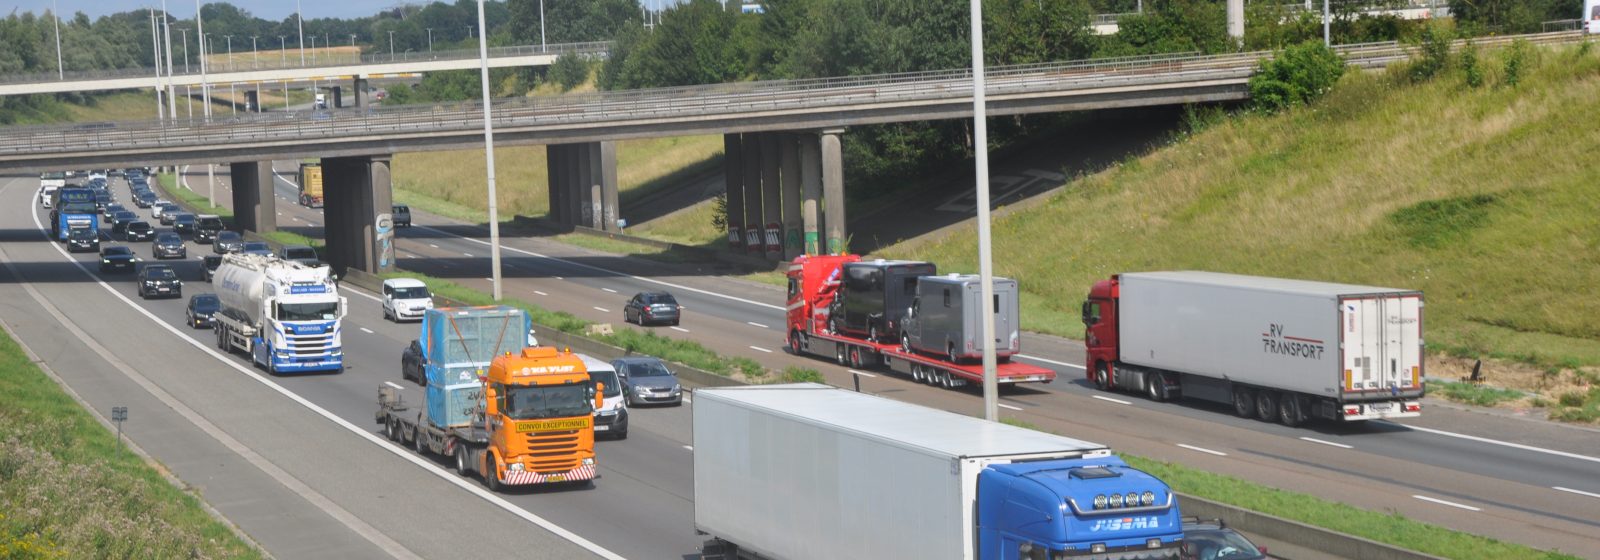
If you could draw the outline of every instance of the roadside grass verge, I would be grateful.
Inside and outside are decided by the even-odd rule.
[[[279,230],[280,231],[267,232],[258,234],[262,237],[283,245],[303,245],[312,247],[320,256],[324,253],[325,243],[324,239],[314,238],[296,233]]]
[[[116,436],[95,420],[32,362],[8,333],[0,332],[0,558],[34,559],[77,558],[261,558],[260,552],[237,537],[228,527],[205,511],[195,496],[174,486],[151,465],[116,442]]]
[[[1490,386],[1459,382],[1432,382],[1428,384],[1428,389],[1441,393],[1443,397],[1454,401],[1481,406],[1491,407],[1502,402],[1506,402],[1521,399],[1526,396],[1523,392]]]
[[[206,196],[186,188],[178,186],[176,182],[176,176],[172,173],[159,173],[157,177],[161,188],[168,194],[194,209],[201,214],[214,214],[224,218],[233,218],[233,212],[229,208],[210,205]]]

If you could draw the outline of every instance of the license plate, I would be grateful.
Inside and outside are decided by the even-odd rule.
[[[1368,405],[1368,407],[1370,412],[1375,413],[1384,413],[1393,412],[1395,409],[1395,403],[1376,403]]]
[[[566,480],[565,475],[552,475],[547,478],[547,482],[562,482]]]
[[[611,426],[605,425],[596,425],[594,428],[595,431],[608,431],[610,427]]]
[[[158,291],[161,292],[166,292],[170,291],[170,288],[169,288],[161,287],[163,288],[158,288]]]

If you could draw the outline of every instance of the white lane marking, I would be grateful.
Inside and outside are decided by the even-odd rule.
[[[475,256],[472,253],[464,252],[462,254],[467,257],[471,258]]]
[[[755,346],[751,345],[753,346],[749,346],[749,348],[762,352],[767,353],[772,353],[773,351],[771,350]]]
[[[1457,503],[1421,495],[1412,495],[1413,498],[1429,502],[1447,506],[1476,512],[1481,510],[1481,508]]]
[[[402,391],[404,387],[398,384],[388,381],[383,382],[389,386]]]
[[[484,279],[487,281],[492,283],[494,281],[492,277],[485,277]]]
[[[546,293],[538,290],[534,290],[534,293],[541,296],[547,296],[550,295]]]
[[[1600,498],[1600,493],[1594,493],[1578,490],[1562,487],[1551,487],[1554,489],[1560,491],[1581,495],[1593,498]]]
[[[622,557],[544,518],[517,506],[469,481],[378,436],[325,409],[294,392],[269,380],[257,372],[222,355],[216,350],[165,322],[91,274],[85,264],[72,258],[59,245],[51,244],[60,253],[108,292],[170,333],[233,369],[242,373],[332,422],[453,484],[525,520],[598,555],[611,560],[626,560]],[[36,212],[30,212],[37,228],[43,233],[43,227]],[[348,523],[366,524],[358,518],[352,516]],[[330,501],[326,503],[327,507],[343,509]],[[244,452],[254,454],[248,447],[243,447]],[[291,480],[299,482],[290,475],[282,473]],[[388,539],[381,533],[374,533],[380,538]],[[206,421],[197,416],[197,421]],[[158,391],[160,387],[150,387]]]
[[[866,377],[871,378],[875,378],[878,376],[873,374],[851,369],[849,369],[846,371],[852,374]]]
[[[295,221],[301,221],[301,219],[300,218],[296,216],[292,216],[291,219]]]
[[[1345,449],[1353,449],[1353,446],[1344,444],[1307,437],[1300,437],[1299,439],[1309,442]]]
[[[1186,444],[1177,444],[1178,447],[1209,454],[1217,456],[1226,456],[1229,454],[1226,453],[1203,448]]]
[[[1595,457],[1536,447],[1462,434],[1391,422],[1387,422],[1394,425],[1404,427],[1412,430],[1485,443],[1558,456],[1585,461],[1600,463],[1600,457]]]
[[[752,322],[747,321],[747,324],[756,327],[765,329],[769,328],[771,328],[766,325],[760,323]]]
[[[682,328],[677,326],[672,326],[668,328],[670,328],[673,330],[685,333],[691,332],[687,329]]]
[[[692,451],[693,451],[693,446],[689,445],[683,445],[682,447],[687,450]]]
[[[596,306],[593,306],[593,309],[603,312],[608,313],[611,311],[608,309]]]
[[[784,310],[783,306],[764,303],[678,284],[623,273],[542,254],[513,247],[508,247],[502,244],[503,249],[531,256],[548,259],[578,267],[633,279],[639,281],[670,287],[709,296],[716,297],[780,311]],[[462,239],[484,245],[491,245],[486,241],[469,237],[462,237]],[[450,235],[443,231],[428,227],[419,225],[418,228],[431,230],[436,233]],[[559,281],[564,278],[556,277]]]
[[[1011,410],[1016,411],[1022,411],[1023,409],[1019,407],[1014,406],[1002,403],[997,403],[997,406]]]
[[[432,248],[438,249],[440,247],[436,244],[430,243],[428,245]]]
[[[374,334],[374,331],[371,330],[365,327],[360,327],[360,330],[368,334]]]
[[[618,293],[617,290],[612,289],[608,288],[600,288],[604,291],[611,293]]]
[[[1028,355],[1017,354],[1016,357],[1029,360],[1047,363],[1060,366],[1074,368],[1082,370],[1086,370],[1086,367],[1081,365],[1068,363],[1039,357]]]
[[[1091,395],[1092,398],[1118,404],[1127,405],[1133,404],[1129,401],[1107,397],[1099,395]]]

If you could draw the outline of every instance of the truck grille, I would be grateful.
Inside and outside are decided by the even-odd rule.
[[[577,456],[579,438],[577,430],[564,431],[529,434],[526,438],[529,452],[524,456],[529,459],[526,463],[536,472],[565,472],[580,466],[581,458]]]
[[[331,353],[334,349],[333,344],[334,336],[332,332],[323,334],[307,335],[285,334],[288,349],[292,354],[299,356],[317,356]]]

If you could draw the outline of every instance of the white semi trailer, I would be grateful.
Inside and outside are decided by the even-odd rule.
[[[329,266],[309,267],[296,262],[282,260],[270,255],[230,254],[224,257],[212,279],[222,308],[215,316],[215,331],[218,348],[228,351],[238,350],[251,356],[252,362],[272,372],[342,371],[341,321],[347,310],[347,299],[340,296]]]

